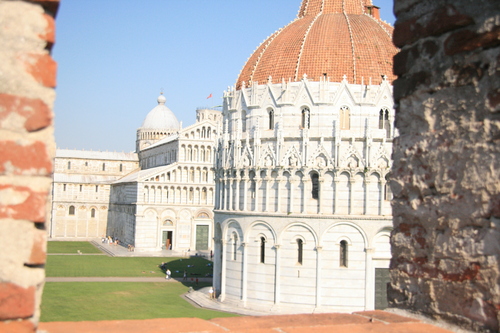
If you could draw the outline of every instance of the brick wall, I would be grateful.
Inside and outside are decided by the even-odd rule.
[[[393,256],[391,264],[391,284],[389,288],[389,299],[392,306],[407,309],[455,323],[475,330],[497,332],[499,328],[500,294],[500,67],[500,1],[438,0],[427,1],[395,0],[396,23],[393,42],[402,50],[394,57],[394,72],[399,77],[394,84],[394,96],[397,104],[396,125],[400,134],[394,145],[394,159],[392,188],[394,195],[393,205],[394,229],[391,239]]]
[[[46,257],[46,236],[45,225],[47,213],[54,149],[52,110],[55,96],[54,88],[56,84],[56,64],[50,55],[50,50],[55,40],[55,24],[54,19],[58,6],[59,0],[6,1],[0,0],[0,195],[0,332],[35,332],[39,316],[39,308],[44,280],[44,265]]]

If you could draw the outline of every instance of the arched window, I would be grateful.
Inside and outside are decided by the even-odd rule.
[[[75,208],[74,206],[70,206],[69,209],[69,215],[75,215]]]
[[[207,198],[207,189],[205,188],[204,189],[203,187],[202,192],[201,198],[204,202]]]
[[[339,260],[340,264],[340,267],[348,267],[348,245],[347,241],[343,240],[340,243],[340,256]]]
[[[309,108],[305,107],[307,108],[302,109],[302,122],[301,124],[302,128],[306,128],[309,129],[310,127],[310,112]]]
[[[297,238],[297,248],[298,252],[297,257],[297,262],[298,264],[302,264],[303,262],[303,240],[299,238],[298,240]]]
[[[106,170],[106,166],[104,162],[102,165],[102,171],[105,171]]]
[[[84,185],[80,185],[79,187],[79,191],[82,192],[83,186]]]
[[[99,192],[98,191],[99,188],[97,184],[95,187],[95,192]]]
[[[265,245],[266,241],[264,237],[261,237],[260,240],[260,263],[265,263]]]
[[[271,130],[274,129],[274,111],[273,109],[269,109],[268,111],[269,119],[269,128],[267,128]]]
[[[233,233],[233,260],[237,260],[237,247],[238,237],[236,233]]]
[[[340,110],[340,129],[343,130],[349,130],[350,128],[350,111],[348,107],[347,106],[343,106]]]
[[[313,199],[319,199],[319,177],[317,173],[312,173],[311,176],[312,189],[311,194]]]
[[[68,161],[67,168],[68,170],[71,169],[71,161]]]
[[[123,166],[124,165],[120,164],[119,169],[120,172],[124,171],[123,170]]]
[[[379,129],[385,129],[386,131],[386,138],[390,138],[391,129],[391,125],[389,119],[389,111],[387,108],[383,108],[380,110],[379,117]]]
[[[66,191],[66,184],[63,184],[63,191]]]
[[[91,210],[91,218],[95,218],[95,215],[96,211],[93,207]]]

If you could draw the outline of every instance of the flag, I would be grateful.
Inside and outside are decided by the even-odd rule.
[[[212,93],[206,98],[208,99],[213,97],[212,94]]]

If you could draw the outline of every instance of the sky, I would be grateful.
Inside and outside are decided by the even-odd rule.
[[[56,98],[54,107],[55,117],[55,137],[57,148],[68,149],[130,152],[135,150],[136,132],[146,116],[157,104],[157,98],[163,90],[167,105],[186,128],[195,122],[196,109],[200,107],[213,107],[221,105],[223,92],[233,85],[248,58],[266,37],[296,18],[302,0],[142,0],[62,0],[56,18],[56,43],[51,54],[58,64]],[[374,5],[381,7],[381,19],[393,24],[395,19],[392,13],[393,0],[373,0]]]

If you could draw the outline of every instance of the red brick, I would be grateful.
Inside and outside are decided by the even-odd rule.
[[[488,48],[500,45],[500,26],[496,26],[490,31],[479,33],[474,31],[466,30],[459,31],[452,34],[447,38],[444,44],[444,50],[447,55],[452,55],[463,52],[472,51],[479,48]]]
[[[6,172],[17,174],[30,174],[43,175],[47,176],[51,174],[52,170],[52,161],[49,157],[46,150],[46,146],[43,142],[37,141],[29,145],[22,145],[13,141],[0,141],[0,174],[4,174]],[[6,168],[9,163],[12,170],[7,170]]]
[[[16,321],[0,322],[0,333],[24,333],[35,332],[36,328],[32,321],[27,320],[23,320],[21,321]]]
[[[43,35],[42,33],[39,37],[46,41],[51,45],[55,43],[55,21],[53,17],[49,15],[45,14],[44,13],[44,18],[45,18],[47,22],[47,26]]]
[[[12,113],[17,113],[26,119],[24,126],[25,129],[30,132],[42,129],[50,125],[51,125],[53,116],[51,111],[47,105],[40,99],[32,99],[24,97],[6,94],[0,94],[0,119],[5,119]]]
[[[0,185],[0,191],[9,190],[28,194],[27,198],[21,203],[9,205],[7,204],[0,205],[0,218],[8,218],[29,220],[35,222],[45,222],[45,214],[46,216],[45,208],[48,192],[35,192],[27,187],[7,185]]]
[[[396,46],[402,47],[413,43],[419,39],[430,36],[436,36],[474,23],[473,19],[469,16],[461,14],[453,5],[446,5],[424,16],[403,22],[396,22],[394,35],[393,36],[393,41]]]
[[[36,230],[34,232],[35,234],[33,238],[34,243],[33,244],[29,261],[27,264],[34,265],[40,265],[45,264],[46,260],[46,230]]]
[[[47,54],[32,54],[27,56],[30,58],[25,64],[27,68],[27,72],[31,74],[34,77],[36,81],[45,86],[53,88],[56,86],[56,79],[57,63],[53,60],[51,56]]]
[[[0,320],[5,320],[31,317],[34,313],[35,303],[35,292],[36,290],[34,286],[28,288],[24,288],[12,283],[0,283]]]

